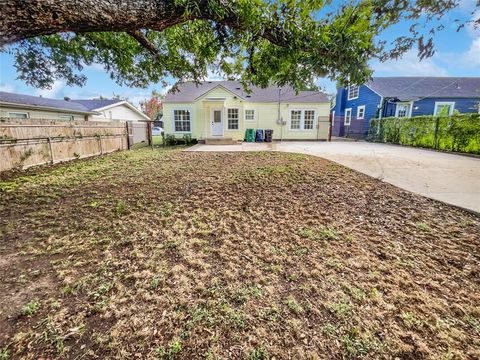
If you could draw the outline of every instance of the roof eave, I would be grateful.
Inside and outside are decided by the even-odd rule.
[[[98,112],[106,110],[113,107],[118,106],[124,105],[141,116],[147,121],[148,121],[152,120],[145,114],[139,110],[134,106],[127,101],[124,100],[99,108],[92,109],[97,112]]]
[[[34,110],[38,109],[52,111],[71,113],[77,114],[90,115],[95,114],[95,112],[93,111],[85,111],[70,109],[52,107],[35,105],[27,104],[12,103],[10,102],[0,101],[0,105],[3,106],[8,106],[18,108],[25,108]]]

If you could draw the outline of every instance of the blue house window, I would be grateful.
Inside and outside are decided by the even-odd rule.
[[[452,115],[454,110],[455,102],[435,102],[435,104],[434,115],[447,116]]]
[[[359,96],[359,86],[349,86],[348,89],[348,100],[352,100],[358,98]]]

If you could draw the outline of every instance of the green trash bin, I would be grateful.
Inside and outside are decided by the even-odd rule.
[[[248,142],[255,142],[255,130],[253,129],[246,129],[245,137],[245,141]]]

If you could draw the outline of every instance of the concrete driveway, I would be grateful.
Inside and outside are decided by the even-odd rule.
[[[476,158],[409,147],[362,142],[332,141],[334,142],[300,142],[246,143],[239,145],[196,145],[186,151],[281,151],[308,154],[328,159],[404,189],[424,196],[480,213],[480,159]]]

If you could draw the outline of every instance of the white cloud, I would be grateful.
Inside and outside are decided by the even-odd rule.
[[[436,64],[435,60],[438,55],[421,61],[418,57],[416,51],[412,49],[405,53],[402,57],[397,60],[391,60],[384,62],[374,61],[371,65],[375,72],[373,76],[447,76],[448,74],[447,70]]]
[[[11,84],[5,83],[0,83],[0,91],[13,93],[14,91],[15,93],[15,86]]]
[[[48,98],[55,98],[60,91],[64,89],[65,85],[65,82],[60,80],[55,80],[50,89],[35,89],[35,94],[36,96],[40,96]]]
[[[469,49],[464,53],[462,55],[461,61],[465,67],[476,68],[480,69],[480,37],[475,39],[474,39],[471,44]]]

